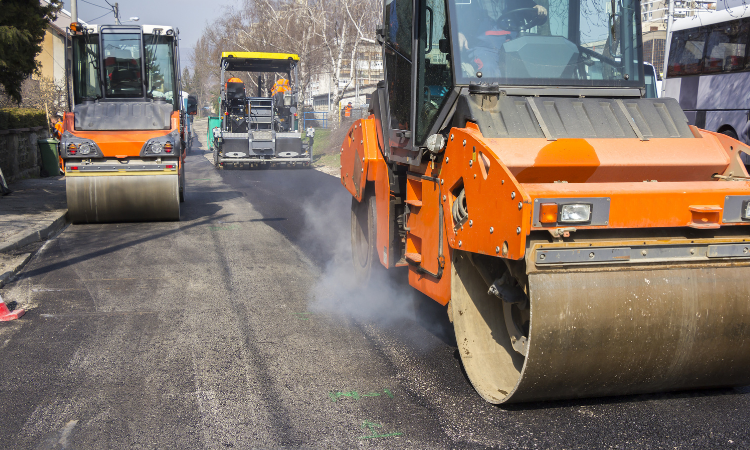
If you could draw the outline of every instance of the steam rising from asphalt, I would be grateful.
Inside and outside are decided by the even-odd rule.
[[[304,215],[310,239],[317,241],[320,252],[326,252],[327,262],[312,292],[309,308],[310,312],[345,316],[359,322],[375,324],[387,328],[398,326],[401,334],[424,337],[424,333],[418,330],[420,326],[450,345],[455,345],[455,338],[444,307],[423,295],[408,284],[408,271],[405,267],[386,270],[377,260],[368,286],[363,286],[356,280],[353,266],[351,244],[351,217],[349,201],[341,201],[341,196],[335,197],[324,202],[325,206],[305,204]],[[410,341],[414,345],[426,349],[436,343]]]
[[[343,314],[356,320],[389,324],[407,319],[414,319],[414,295],[406,280],[407,275],[405,268],[386,270],[377,262],[368,286],[363,286],[356,280],[352,260],[350,229],[350,210],[348,202],[341,202],[339,198],[327,200],[324,208],[306,203],[304,210],[307,229],[311,239],[319,240],[321,251],[330,252],[329,259],[317,283],[313,288],[313,298],[309,305],[311,312],[324,312],[330,314]]]

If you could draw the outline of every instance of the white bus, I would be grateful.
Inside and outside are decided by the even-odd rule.
[[[707,11],[692,17],[675,20],[668,41],[665,76],[662,96],[677,98],[691,125],[705,130],[723,133],[748,144],[750,140],[748,133],[750,114],[750,57],[747,53],[750,27],[750,9],[744,6],[718,11]]]

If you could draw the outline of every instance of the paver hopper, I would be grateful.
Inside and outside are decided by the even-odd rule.
[[[750,149],[736,140],[692,127],[674,98],[646,99],[640,37],[639,2],[631,0],[596,9],[573,0],[514,10],[484,9],[490,2],[392,1],[384,9],[384,27],[378,33],[384,49],[385,78],[374,95],[369,118],[354,122],[341,148],[341,182],[352,195],[352,245],[354,269],[364,282],[378,263],[388,268],[407,266],[409,284],[445,306],[454,325],[459,352],[470,381],[482,397],[493,403],[574,398],[750,384],[750,177],[739,156]],[[600,28],[603,35],[589,33],[596,23],[611,24]]]
[[[90,25],[74,23],[68,31],[71,45],[70,72],[72,76],[72,111],[64,115],[64,130],[61,141],[61,155],[65,164],[69,218],[76,223],[165,220],[180,220],[180,203],[184,197],[184,163],[185,151],[181,137],[178,38],[176,29],[168,26]]]

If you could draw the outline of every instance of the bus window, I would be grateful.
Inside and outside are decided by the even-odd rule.
[[[701,62],[703,58],[703,53],[706,42],[706,34],[703,29],[680,30],[673,33],[669,58],[667,73],[668,77],[697,74],[701,73]]]
[[[645,92],[645,98],[658,98],[657,85],[656,87],[657,75],[654,66],[648,63],[644,63],[644,78],[646,91]]]
[[[703,69],[703,73],[726,72],[745,68],[745,50],[748,33],[748,25],[737,21],[733,23],[727,23],[714,25],[711,29],[708,38],[706,53]]]

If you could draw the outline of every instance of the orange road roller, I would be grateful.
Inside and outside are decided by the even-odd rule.
[[[179,59],[177,30],[169,26],[91,25],[73,23],[68,31],[70,46],[70,87],[72,111],[65,114],[60,150],[65,166],[67,198],[69,217],[73,223],[180,220],[180,203],[184,198],[185,175],[184,170],[185,147],[181,137]]]
[[[384,25],[377,33],[384,52],[385,79],[374,94],[369,117],[355,122],[341,146],[341,184],[353,195],[351,219],[353,265],[363,284],[377,266],[408,268],[408,284],[448,308],[464,368],[477,393],[492,404],[630,394],[750,384],[750,178],[742,160],[750,149],[736,140],[691,126],[676,100],[645,98],[639,2],[628,0],[597,9],[578,0],[501,7],[491,2],[412,1],[394,0],[384,5]]]

